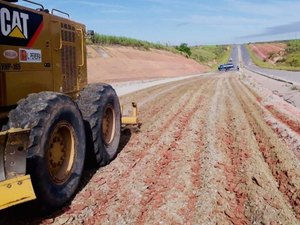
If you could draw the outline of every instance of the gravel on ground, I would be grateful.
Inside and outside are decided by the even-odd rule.
[[[288,103],[268,89],[262,88],[246,75],[235,72],[228,72],[194,77],[188,79],[166,83],[124,95],[120,99],[123,105],[136,101],[139,106],[139,117],[142,123],[140,132],[132,132],[128,130],[123,133],[118,156],[109,165],[99,168],[86,168],[80,189],[71,203],[54,214],[41,218],[25,204],[5,210],[0,213],[0,225],[37,224],[152,224],[232,224],[236,225],[249,224],[300,224],[300,110]]]

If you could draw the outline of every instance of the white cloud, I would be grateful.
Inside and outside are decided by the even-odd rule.
[[[241,38],[261,37],[263,37],[273,35],[289,34],[294,33],[300,32],[300,21],[299,21],[297,22],[296,22],[280,25],[266,28],[264,32],[260,33],[251,34],[251,35],[242,36]]]

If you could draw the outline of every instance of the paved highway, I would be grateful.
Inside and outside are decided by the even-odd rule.
[[[246,48],[245,45],[234,45],[233,48],[232,55],[233,61],[235,65],[238,65],[239,57],[245,68],[254,72],[267,75],[268,76],[272,76],[295,83],[300,83],[300,72],[293,72],[289,71],[277,70],[261,68],[255,65],[254,65]],[[240,51],[240,58],[238,53]]]

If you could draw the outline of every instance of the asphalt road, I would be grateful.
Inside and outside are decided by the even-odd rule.
[[[235,65],[238,65],[239,58],[238,53],[240,48],[241,56],[241,61],[246,69],[250,70],[254,72],[269,76],[273,76],[281,79],[289,81],[293,83],[300,83],[300,72],[293,72],[289,71],[277,70],[261,68],[255,65],[254,65],[246,48],[245,45],[235,45],[233,48],[232,55],[233,61]]]

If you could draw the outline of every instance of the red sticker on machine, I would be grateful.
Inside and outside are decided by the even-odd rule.
[[[19,49],[19,61],[25,63],[41,63],[42,61],[42,55],[41,50],[37,49]]]

